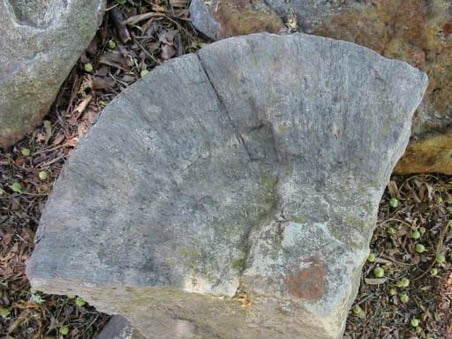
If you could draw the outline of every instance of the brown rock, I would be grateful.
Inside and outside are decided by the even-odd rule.
[[[394,171],[399,174],[405,174],[423,172],[438,172],[448,174],[452,173],[451,153],[452,149],[452,86],[452,3],[445,0],[435,0],[431,1],[415,0],[406,1],[380,0],[373,2],[372,6],[348,8],[331,16],[315,29],[315,34],[351,41],[373,49],[387,57],[403,60],[419,68],[428,74],[430,82],[425,96],[415,115],[412,134],[413,140]]]
[[[452,130],[450,130],[446,133],[428,137],[421,141],[413,142],[409,145],[402,159],[398,163],[394,171],[396,173],[410,173],[425,172],[429,173],[436,172],[452,175]]]
[[[213,39],[218,39],[245,34],[263,32],[278,33],[284,28],[284,24],[278,15],[266,5],[264,1],[238,0],[225,1],[217,0],[210,1],[198,0],[193,0],[191,7],[192,17],[195,12],[199,12],[208,13],[209,18],[204,17],[200,19],[203,33]],[[211,26],[207,29],[207,21],[202,22],[202,20],[206,20],[210,21]]]

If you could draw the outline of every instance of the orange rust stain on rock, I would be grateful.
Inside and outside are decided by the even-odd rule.
[[[443,27],[443,33],[444,35],[448,35],[452,33],[452,22],[448,23],[446,23]]]
[[[325,292],[327,269],[325,262],[317,257],[310,257],[302,262],[310,266],[302,269],[296,268],[290,270],[285,279],[285,283],[288,288],[289,293],[301,299],[308,300],[317,300],[323,296]]]

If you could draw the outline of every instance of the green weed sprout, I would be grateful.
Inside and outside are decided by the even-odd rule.
[[[446,258],[444,253],[439,253],[437,254],[435,259],[436,263],[441,264],[445,263],[446,262]]]
[[[412,231],[411,237],[416,240],[420,238],[421,237],[421,233],[417,230],[413,232]]]
[[[26,157],[30,156],[31,152],[30,149],[26,148],[22,148],[21,151],[22,155]]]
[[[422,244],[417,244],[415,248],[416,252],[419,253],[424,253],[426,250],[425,246]]]
[[[22,193],[22,185],[18,182],[14,182],[10,187],[14,192],[18,193]]]
[[[409,286],[410,282],[411,281],[407,278],[402,278],[402,279],[396,282],[396,286],[400,288],[404,288]]]
[[[76,306],[81,307],[83,307],[86,303],[84,299],[80,297],[77,296],[75,299],[75,302]]]
[[[389,201],[389,205],[393,208],[397,208],[399,204],[399,200],[398,199],[393,197],[393,199],[392,197]]]
[[[403,303],[407,303],[409,301],[409,297],[408,294],[404,293],[400,295],[400,301]]]
[[[69,326],[65,325],[66,326],[62,326],[59,330],[60,334],[64,336],[68,334],[69,334]]]
[[[48,175],[49,174],[45,171],[40,171],[38,174],[39,179],[43,181],[47,179]]]
[[[380,278],[384,277],[385,273],[384,269],[381,267],[376,267],[373,271],[374,276],[378,278]]]
[[[411,323],[410,321],[411,326],[416,328],[417,327],[419,326],[420,322],[420,320],[416,318],[412,318]]]

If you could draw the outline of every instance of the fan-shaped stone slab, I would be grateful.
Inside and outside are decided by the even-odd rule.
[[[118,97],[103,111],[102,116],[73,154],[58,181],[43,213],[36,239],[36,247],[27,268],[33,288],[51,293],[78,294],[102,311],[123,314],[143,334],[153,338],[336,338],[341,337],[347,312],[356,294],[362,265],[368,255],[368,245],[376,219],[378,204],[392,169],[408,143],[412,115],[427,85],[427,76],[405,63],[386,59],[369,50],[351,43],[300,34],[285,36],[256,34],[223,40],[157,68]]]

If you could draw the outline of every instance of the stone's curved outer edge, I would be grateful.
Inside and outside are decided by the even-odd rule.
[[[129,321],[123,317],[118,315],[114,315],[108,322],[107,324],[98,335],[92,339],[144,339],[145,337],[135,329],[134,329]]]
[[[389,156],[388,167],[393,167],[406,146],[409,131],[410,121],[406,116],[412,117],[415,109],[420,103],[428,82],[428,76],[406,63],[381,57],[378,53],[350,42],[333,40],[328,38],[316,37],[298,33],[282,37],[272,34],[262,33],[228,39],[218,42],[200,50],[199,54],[205,68],[223,101],[229,106],[228,110],[240,115],[231,118],[236,121],[241,118],[242,130],[270,122],[275,130],[275,138],[285,138],[283,128],[278,134],[278,122],[277,118],[272,120],[265,116],[275,114],[275,110],[281,110],[288,104],[266,95],[258,95],[256,88],[271,91],[272,87],[279,86],[302,88],[307,81],[320,83],[319,88],[307,88],[314,95],[330,95],[322,92],[329,86],[313,72],[310,79],[303,79],[303,64],[298,69],[290,70],[284,68],[284,64],[298,64],[304,60],[297,57],[304,54],[307,47],[314,54],[321,50],[322,45],[329,44],[338,55],[320,55],[304,67],[317,67],[327,79],[329,71],[322,71],[323,65],[314,60],[325,60],[325,64],[331,65],[333,72],[341,72],[342,61],[349,63],[348,67],[357,67],[361,61],[361,53],[365,53],[373,61],[366,61],[370,74],[361,75],[370,81],[374,79],[381,83],[374,87],[375,91],[382,89],[386,86],[390,86],[397,91],[396,82],[404,95],[396,105],[395,110],[403,110],[400,115],[387,111],[382,114],[382,121],[377,123],[384,137],[385,142],[390,149],[372,143],[368,146],[375,157],[381,156],[380,150]],[[363,102],[375,102],[383,108],[393,102],[378,102],[377,93],[367,92],[367,84],[362,82],[363,88],[352,88],[344,82],[345,91],[353,91],[362,97],[361,101],[355,99],[353,103],[356,116],[347,117],[347,107],[336,107],[339,121],[341,113],[346,117],[346,121],[351,127],[357,117],[364,123],[370,123],[377,118],[358,111],[355,106]],[[334,148],[333,133],[341,133],[341,126],[331,126],[331,134],[327,137]],[[382,79],[379,72],[386,72],[387,69],[397,69],[400,73],[391,73],[388,79]],[[364,160],[367,155],[365,150],[361,151],[355,148],[349,150],[345,147],[344,152],[355,152]],[[372,131],[362,131],[361,137],[373,142]],[[310,143],[304,140],[306,132],[298,142],[291,140],[296,144],[305,147]],[[273,72],[259,73],[258,69],[272,65]],[[276,45],[272,52],[266,50],[265,43]],[[386,168],[382,177],[389,177],[391,169]],[[375,172],[372,168],[366,168],[364,172],[371,175]],[[248,74],[259,74],[259,79],[251,79]],[[244,64],[237,64],[237,58],[243,58]],[[321,122],[311,111],[308,115]],[[259,98],[260,102],[253,102],[252,97]],[[357,139],[352,130],[349,137]],[[362,109],[374,109],[371,104]],[[288,152],[280,150],[279,157]],[[326,109],[326,107],[313,107],[317,109]],[[399,129],[405,135],[398,135]],[[327,153],[331,150],[326,148],[323,152]],[[375,101],[368,100],[374,95]],[[354,143],[361,140],[348,140]],[[276,146],[285,140],[276,142]],[[292,51],[284,54],[283,50]],[[260,40],[254,38],[261,35]],[[391,140],[399,144],[391,144]],[[331,162],[335,159],[325,159]],[[266,56],[259,60],[261,55]],[[255,115],[254,110],[260,113]],[[249,59],[244,57],[249,54]],[[245,83],[251,88],[246,88]],[[404,78],[404,74],[410,75]],[[291,97],[291,101],[297,100]],[[361,166],[367,165],[361,162]],[[209,56],[215,54],[214,58]]]
[[[245,149],[238,139],[196,57],[192,53],[154,70],[151,75],[131,87],[104,110],[100,119],[72,156],[54,189],[47,206],[57,205],[64,206],[57,215],[48,207],[43,211],[40,230],[37,234],[38,242],[56,242],[61,232],[79,230],[85,236],[74,240],[70,258],[61,256],[55,258],[54,267],[41,267],[36,261],[29,266],[30,275],[37,277],[49,275],[63,267],[69,276],[89,264],[98,268],[82,278],[97,283],[113,281],[140,285],[161,286],[169,285],[200,293],[207,291],[233,296],[237,288],[237,264],[243,257],[243,235],[265,215],[271,190],[270,186],[262,185],[262,176],[271,171],[271,166],[250,163]],[[100,231],[111,223],[116,225],[120,233],[128,236],[128,240]],[[85,251],[84,241],[96,242],[97,252]],[[37,245],[34,257],[44,258],[51,254],[37,253],[45,247]],[[57,245],[51,251],[65,251],[65,244]],[[238,208],[241,203],[249,205],[249,212]],[[73,220],[66,220],[67,210],[74,214]],[[225,255],[214,258],[218,250]],[[177,97],[167,98],[174,92],[178,93]],[[131,132],[124,135],[124,125]],[[231,180],[235,185],[225,190]],[[155,184],[146,190],[149,181]],[[187,103],[185,98],[195,96]]]
[[[53,20],[52,24],[45,29],[19,24],[12,19],[4,1],[0,3],[0,117],[0,147],[8,147],[22,138],[24,134],[39,124],[48,111],[56,96],[60,87],[82,52],[92,39],[102,19],[105,0],[80,0],[78,1],[68,1],[65,14]]]
[[[418,108],[413,119],[412,140],[410,150],[396,169],[397,174],[426,173],[450,173],[448,161],[451,144],[441,149],[432,149],[429,138],[438,134],[443,134],[451,124],[452,92],[452,43],[450,30],[452,19],[452,8],[450,0],[395,2],[391,0],[379,0],[374,2],[354,0],[339,1],[307,0],[262,0],[257,2],[265,2],[270,8],[274,9],[285,22],[296,14],[298,27],[304,32],[337,39],[352,41],[375,50],[387,57],[406,61],[429,74],[431,80],[425,96]],[[224,38],[218,34],[221,29],[212,27],[209,34],[213,38]],[[248,33],[237,24],[233,36]],[[205,22],[214,17],[214,11],[201,15]],[[204,26],[198,24],[198,20],[193,20],[194,26],[201,31],[205,30]],[[194,17],[198,14],[195,7],[191,12]],[[268,30],[261,26],[262,32]],[[427,163],[421,159],[428,159]]]
[[[170,333],[177,325],[177,319],[193,324],[193,331],[208,335],[245,337],[267,335],[291,338],[302,335],[312,338],[340,337],[348,309],[356,293],[361,268],[366,256],[380,198],[393,167],[408,142],[410,119],[426,88],[427,76],[404,63],[385,59],[374,52],[354,44],[299,34],[284,37],[268,34],[256,34],[221,41],[158,67],[115,99],[103,112],[97,123],[80,143],[57,182],[42,215],[35,249],[26,272],[35,288],[55,293],[76,293],[102,310],[126,315],[142,332],[151,323],[159,333]],[[321,272],[311,280],[309,270],[321,267]],[[310,287],[312,293],[300,292],[296,285]],[[248,309],[240,306],[248,299],[252,302]],[[243,326],[237,327],[238,318]]]

